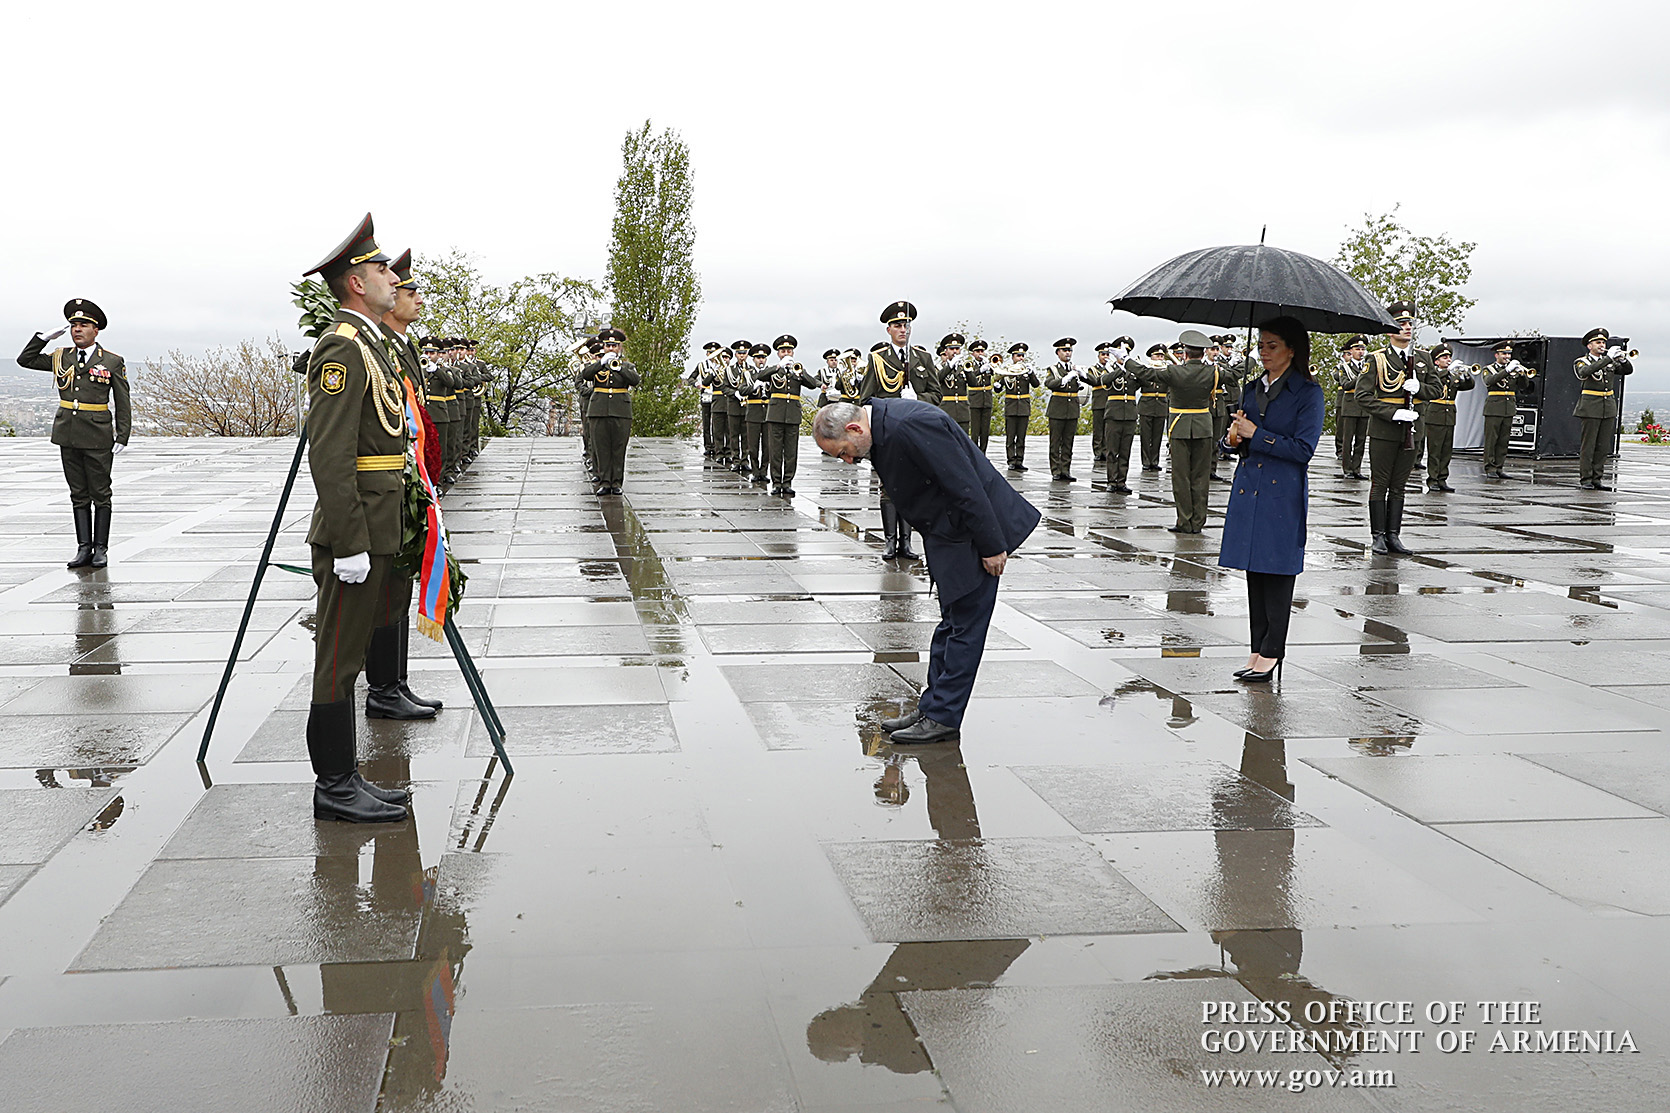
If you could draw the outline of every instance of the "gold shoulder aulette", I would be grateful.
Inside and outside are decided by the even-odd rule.
[[[339,322],[334,331],[334,335],[345,337],[352,339],[358,336],[358,329],[353,325],[347,322]]]

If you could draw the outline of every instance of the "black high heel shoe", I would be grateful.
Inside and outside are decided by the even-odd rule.
[[[1239,677],[1242,682],[1249,683],[1269,683],[1274,679],[1279,682],[1282,665],[1282,659],[1277,659],[1272,667],[1261,672],[1249,670],[1244,671]]]

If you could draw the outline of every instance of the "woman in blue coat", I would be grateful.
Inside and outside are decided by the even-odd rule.
[[[1307,470],[1323,428],[1324,391],[1313,379],[1309,367],[1310,345],[1307,331],[1293,317],[1282,317],[1260,324],[1259,357],[1266,374],[1244,387],[1241,405],[1221,445],[1239,456],[1223,530],[1219,565],[1246,571],[1251,633],[1251,654],[1247,667],[1233,674],[1246,683],[1262,683],[1278,674],[1285,647],[1296,577],[1303,567],[1308,501]]]

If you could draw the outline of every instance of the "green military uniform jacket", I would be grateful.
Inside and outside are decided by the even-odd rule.
[[[1392,421],[1392,414],[1401,409],[1416,409],[1414,402],[1435,397],[1440,392],[1434,381],[1436,374],[1428,351],[1411,344],[1406,355],[1399,355],[1391,345],[1370,354],[1354,390],[1356,400],[1369,417],[1368,435],[1371,440],[1403,440],[1408,423]],[[1411,396],[1402,388],[1408,374],[1414,374],[1420,388]],[[1420,431],[1420,416],[1413,424],[1416,436]]]
[[[772,390],[769,383],[770,367],[752,367],[748,372],[748,384],[741,408],[744,420],[749,423],[764,424]]]
[[[428,380],[426,386],[427,404],[433,420],[438,423],[449,423],[457,419],[459,405],[456,396],[457,382],[450,367],[438,361],[431,361],[428,367]]]
[[[384,322],[380,324],[384,335],[396,354],[400,368],[407,379],[412,383],[418,403],[423,406],[426,402],[426,386],[421,357],[416,348],[408,338]]]
[[[1200,359],[1191,359],[1183,363],[1149,370],[1149,377],[1152,382],[1163,385],[1167,388],[1168,436],[1173,439],[1216,439],[1217,434],[1212,414],[1212,401],[1221,379],[1220,369]]]
[[[996,378],[996,388],[1002,390],[1004,401],[1004,415],[1030,417],[1032,410],[1032,388],[1041,385],[1042,379],[1030,365],[1023,363],[1018,371],[1012,362]]]
[[[1082,405],[1079,395],[1080,378],[1071,364],[1057,362],[1051,366],[1043,384],[1050,394],[1046,407],[1046,418],[1053,420],[1068,420],[1077,421],[1081,413]]]
[[[88,451],[109,451],[114,443],[128,444],[131,428],[130,392],[123,358],[95,343],[88,350],[84,368],[78,366],[77,349],[72,346],[45,352],[45,339],[37,334],[27,343],[17,361],[24,368],[52,372],[61,398],[50,436],[51,444]]]
[[[1470,373],[1462,371],[1444,371],[1435,368],[1433,373],[1438,392],[1427,400],[1423,411],[1425,424],[1436,427],[1453,427],[1457,424],[1456,397],[1459,392],[1476,388],[1476,378]]]
[[[1337,418],[1351,418],[1368,416],[1356,398],[1355,389],[1364,369],[1363,364],[1341,359],[1338,367],[1334,373],[1334,381]]]
[[[1163,379],[1157,377],[1159,372],[1177,365],[1167,362],[1156,368],[1146,363],[1140,363],[1141,394],[1138,403],[1138,413],[1140,417],[1166,417],[1169,413],[1168,395]]]
[[[376,556],[394,556],[401,549],[407,439],[400,366],[380,330],[370,331],[363,319],[345,310],[337,311],[334,327],[316,342],[308,366],[309,411],[306,423],[309,446],[309,465],[317,497],[308,536],[309,544],[327,547],[336,558],[366,553]]]
[[[861,402],[866,403],[873,398],[901,398],[907,382],[920,401],[937,405],[941,395],[938,372],[928,351],[918,346],[909,347],[905,363],[901,363],[898,353],[889,345],[870,354],[860,389]]]
[[[818,376],[803,369],[795,373],[780,366],[769,369],[767,377],[770,393],[765,418],[766,422],[799,426],[801,422],[803,411],[802,387],[818,387],[822,384]]]
[[[593,390],[587,413],[590,418],[616,417],[630,419],[632,415],[631,388],[639,384],[641,377],[632,364],[622,359],[618,367],[608,368],[599,360],[588,364],[581,370],[581,381],[591,383]]]
[[[1512,417],[1517,411],[1517,392],[1529,388],[1533,382],[1532,378],[1517,371],[1510,371],[1505,368],[1497,368],[1486,373],[1485,380],[1487,395],[1483,410],[1484,417]]]
[[[1626,356],[1612,357],[1603,354],[1599,357],[1585,357],[1574,362],[1574,371],[1581,384],[1582,391],[1574,408],[1573,416],[1579,418],[1613,418],[1617,416],[1616,385],[1618,378],[1633,373],[1633,364]]]
[[[972,419],[967,373],[963,366],[955,365],[948,365],[941,371],[939,385],[941,393],[939,404],[941,409],[960,424],[967,425]]]
[[[1104,392],[1106,407],[1103,413],[1103,421],[1135,421],[1139,415],[1138,391],[1141,385],[1140,372],[1143,368],[1133,360],[1129,360],[1122,364],[1111,362],[1093,367],[1087,377]]]
[[[852,404],[859,404],[863,373],[856,368],[842,370],[837,375],[835,381],[831,388],[831,393],[837,396],[837,400]]]
[[[971,411],[990,411],[993,407],[993,376],[990,364],[984,360],[975,360],[965,369],[965,379]]]

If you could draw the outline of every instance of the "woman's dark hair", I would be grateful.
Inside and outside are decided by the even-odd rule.
[[[1298,320],[1290,316],[1282,316],[1259,323],[1256,328],[1261,331],[1270,331],[1280,338],[1294,353],[1294,358],[1289,370],[1296,371],[1307,380],[1312,380],[1310,365],[1310,340],[1308,332]]]

